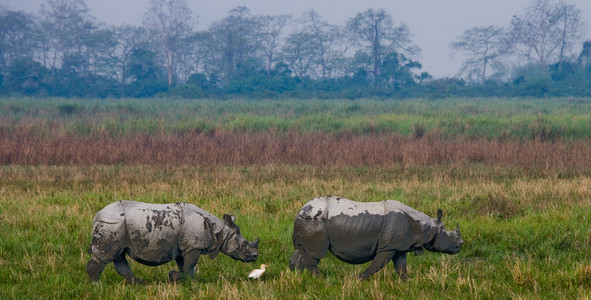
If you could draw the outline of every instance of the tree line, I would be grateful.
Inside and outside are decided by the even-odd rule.
[[[370,97],[533,96],[591,96],[591,41],[582,43],[583,22],[580,9],[558,0],[534,0],[522,15],[515,15],[507,28],[492,26],[470,28],[449,45],[454,52],[462,52],[466,58],[457,77],[436,78],[421,70],[420,49],[413,43],[410,29],[405,22],[396,22],[385,9],[370,9],[356,14],[341,25],[331,24],[315,11],[310,11],[297,18],[290,15],[253,15],[247,7],[239,6],[229,11],[225,17],[212,23],[207,30],[197,31],[195,17],[184,0],[151,0],[141,26],[107,26],[91,16],[84,0],[47,0],[36,15],[0,7],[0,94],[9,95],[75,97],[150,97],[164,95],[189,98],[241,96],[258,97],[330,97],[349,98]]]

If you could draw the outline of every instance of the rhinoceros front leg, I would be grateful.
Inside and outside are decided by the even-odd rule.
[[[289,266],[291,270],[303,271],[304,268],[308,269],[313,276],[317,276],[319,273],[318,267],[319,259],[314,258],[307,252],[298,248],[293,254],[289,262]]]
[[[128,262],[125,256],[125,253],[123,253],[113,261],[116,272],[127,279],[127,283],[132,284],[140,284],[144,283],[141,280],[134,276],[133,272],[131,270]]]
[[[397,252],[394,257],[393,260],[394,265],[397,272],[398,273],[401,280],[407,280],[408,278],[406,266],[407,264],[406,256],[406,252]]]
[[[177,258],[176,261],[179,268],[180,272],[174,271],[170,271],[168,277],[169,282],[173,283],[177,281],[186,277],[193,278],[195,271],[195,266],[197,265],[198,259],[201,254],[200,250],[195,249],[191,251],[183,256]]]
[[[363,280],[368,278],[372,275],[380,270],[394,257],[395,253],[395,251],[391,250],[393,251],[385,251],[377,253],[375,257],[368,267],[364,272],[359,275],[359,278]]]

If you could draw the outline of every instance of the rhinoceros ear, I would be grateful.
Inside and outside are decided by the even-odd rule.
[[[441,209],[438,209],[437,214],[437,222],[440,223],[442,222],[442,217],[443,213]]]
[[[238,226],[234,223],[235,217],[227,214],[224,214],[223,216],[223,220],[225,221],[228,226],[232,227],[236,227]]]
[[[460,227],[458,222],[457,225],[457,226],[455,230],[457,232],[459,232]]]

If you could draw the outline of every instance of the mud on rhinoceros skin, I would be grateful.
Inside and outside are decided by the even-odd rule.
[[[314,275],[318,274],[317,263],[329,251],[341,260],[349,263],[358,264],[372,261],[370,265],[359,277],[365,279],[381,269],[391,260],[402,279],[406,279],[406,253],[413,251],[419,255],[424,250],[454,254],[460,251],[463,241],[458,227],[453,231],[447,231],[441,221],[442,211],[438,210],[438,218],[434,219],[425,214],[394,200],[367,203],[353,201],[339,197],[326,196],[314,199],[303,206],[295,220],[292,238],[295,249],[290,261],[290,268],[300,270],[307,269]]]
[[[246,262],[255,261],[258,256],[258,238],[253,242],[247,242],[240,233],[239,227],[234,223],[235,218],[225,214],[222,220],[194,205],[186,203],[166,204],[151,204],[132,201],[120,201],[108,205],[96,214],[93,220],[92,240],[90,250],[93,255],[86,268],[91,281],[98,281],[101,273],[109,262],[113,262],[117,272],[131,283],[141,283],[133,274],[126,259],[126,255],[145,265],[156,266],[175,260],[181,272],[171,271],[168,280],[175,281],[184,277],[192,277],[200,254],[208,254],[212,259],[221,252],[235,259]]]

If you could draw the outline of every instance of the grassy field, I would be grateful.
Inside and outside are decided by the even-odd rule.
[[[455,137],[511,139],[541,139],[546,140],[591,138],[591,98],[509,99],[452,99],[438,100],[416,99],[380,101],[372,100],[251,100],[229,100],[225,101],[205,100],[192,101],[167,99],[140,100],[118,99],[107,100],[77,99],[42,99],[10,98],[0,100],[0,133],[25,133],[38,137],[61,135],[84,137],[99,136],[121,137],[139,135],[176,135],[190,133],[221,131],[239,133],[275,132],[376,134],[389,133],[419,137],[429,133],[446,137]]]
[[[62,298],[141,298],[368,299],[396,298],[411,299],[548,298],[587,299],[591,297],[591,144],[591,101],[587,99],[479,99],[379,101],[250,101],[64,100],[0,99],[0,299]],[[127,285],[109,264],[97,285],[89,282],[85,269],[92,216],[105,205],[123,198],[156,203],[191,202],[219,216],[225,213],[233,214],[246,239],[261,237],[259,259],[256,263],[240,263],[222,254],[213,260],[202,257],[194,280],[170,284],[165,280],[174,263],[152,268],[130,261],[136,276],[147,281],[145,285]],[[421,256],[409,255],[409,281],[400,282],[391,264],[365,282],[355,279],[368,265],[348,265],[329,255],[319,265],[320,277],[290,271],[287,264],[292,251],[291,234],[294,217],[305,202],[320,195],[338,195],[358,201],[399,200],[434,217],[438,207],[444,210],[444,223],[451,229],[459,222],[465,243],[461,252],[454,256],[427,252]],[[271,264],[261,281],[247,280],[246,274],[261,263]]]

